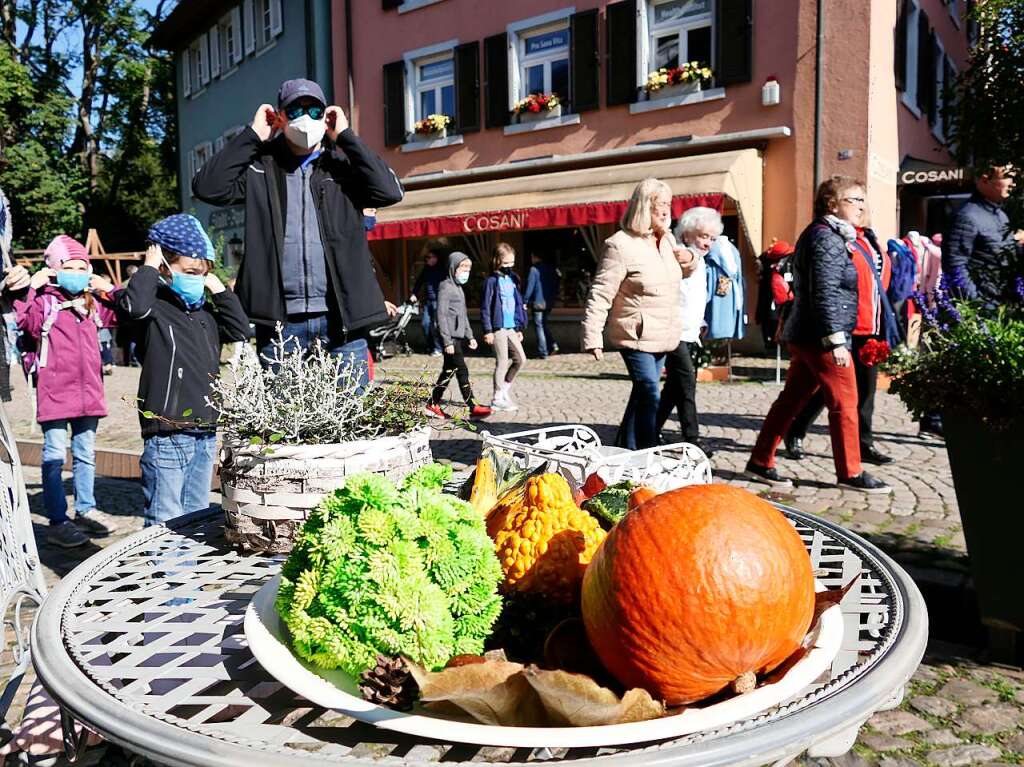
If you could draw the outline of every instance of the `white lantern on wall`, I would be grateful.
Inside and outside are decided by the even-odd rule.
[[[778,105],[781,100],[781,90],[780,85],[775,75],[770,75],[766,80],[762,88],[762,106],[771,106]]]

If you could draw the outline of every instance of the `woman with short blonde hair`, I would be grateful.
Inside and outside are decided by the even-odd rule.
[[[630,449],[641,449],[658,445],[656,418],[659,401],[659,384],[666,353],[678,346],[681,329],[678,302],[681,262],[691,267],[695,259],[687,250],[678,248],[670,231],[672,193],[667,185],[652,177],[639,183],[633,192],[621,221],[621,230],[604,242],[602,253],[588,297],[582,331],[581,346],[598,360],[602,359],[606,323],[608,343],[622,355],[633,385],[615,444]]]

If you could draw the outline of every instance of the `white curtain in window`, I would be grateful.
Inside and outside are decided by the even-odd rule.
[[[243,59],[243,50],[241,38],[242,32],[242,19],[240,7],[236,7],[231,10],[231,20],[233,45],[230,53],[232,64],[237,64]]]
[[[183,90],[184,96],[187,97],[191,95],[191,49],[187,48],[180,53],[182,70]]]
[[[254,0],[244,0],[244,20],[245,54],[251,54],[255,51],[256,43],[256,39],[255,32],[256,28],[255,21],[255,5]]]
[[[636,15],[637,42],[636,46],[637,56],[636,73],[637,79],[636,86],[642,88],[646,83],[649,70],[653,68],[651,62],[648,6],[651,0],[637,0]]]
[[[508,61],[509,83],[509,111],[513,109],[517,101],[525,96],[521,92],[521,81],[519,55],[519,38],[518,34],[508,34]]]
[[[283,25],[281,0],[270,0],[271,24],[271,33],[273,37],[279,36],[282,32]]]
[[[219,77],[221,69],[221,53],[220,30],[218,25],[214,25],[209,31],[210,77]]]

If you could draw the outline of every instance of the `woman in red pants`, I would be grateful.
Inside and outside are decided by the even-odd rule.
[[[796,416],[819,389],[823,392],[829,415],[829,426],[838,485],[870,493],[890,493],[891,488],[861,469],[857,385],[850,352],[851,334],[857,322],[858,294],[858,273],[851,256],[857,237],[856,228],[864,223],[866,204],[864,183],[850,177],[834,176],[821,184],[815,198],[815,220],[801,233],[794,258],[794,300],[781,337],[789,344],[790,363],[785,386],[767,414],[746,469],[747,477],[778,488],[791,487],[792,481],[781,478],[775,468],[776,449]]]

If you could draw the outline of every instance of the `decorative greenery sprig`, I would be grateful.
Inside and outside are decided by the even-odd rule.
[[[468,503],[440,492],[452,469],[433,464],[411,474],[399,488],[380,475],[361,474],[351,477],[344,487],[325,497],[298,534],[295,547],[284,566],[276,607],[289,632],[293,649],[299,656],[324,669],[340,668],[355,677],[374,666],[377,655],[403,656],[430,668],[442,667],[454,654],[479,654],[502,607],[497,589],[502,573],[482,518]]]
[[[211,383],[210,405],[219,414],[218,425],[228,439],[255,444],[332,444],[406,433],[427,423],[422,404],[428,399],[428,383],[415,380],[375,381],[363,386],[360,366],[333,355],[319,343],[304,352],[279,337],[267,367],[262,366],[254,351],[247,346],[228,364],[220,376]]]

